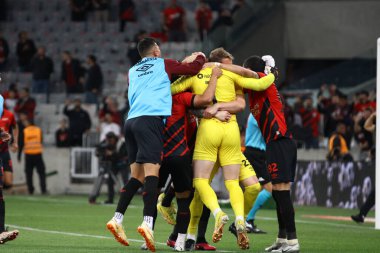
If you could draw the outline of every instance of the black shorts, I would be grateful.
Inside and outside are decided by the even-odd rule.
[[[162,163],[159,173],[159,188],[164,187],[170,173],[174,187],[174,191],[179,193],[192,190],[193,173],[191,164],[192,160],[189,154],[182,156],[174,156],[165,158]]]
[[[162,160],[163,152],[163,139],[164,123],[162,118],[157,116],[143,116],[127,120],[125,126],[125,139],[127,148],[129,164],[135,163],[146,163],[161,164]]]
[[[267,169],[266,162],[265,151],[256,148],[250,147],[246,147],[244,154],[253,167],[255,171],[261,185],[264,185],[272,181],[269,173]]]
[[[286,138],[282,138],[280,139],[271,141],[267,144],[266,149],[266,156],[267,168],[271,178],[273,184],[283,183],[294,182],[295,173],[296,169],[297,161],[297,148],[295,143],[292,139]]]
[[[5,151],[0,153],[0,157],[1,163],[4,169],[4,171],[11,172],[13,172],[12,160],[11,159],[9,151]]]

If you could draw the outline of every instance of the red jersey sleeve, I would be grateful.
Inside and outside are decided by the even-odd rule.
[[[185,92],[177,94],[178,102],[182,104],[186,107],[189,108],[189,107],[193,107],[193,104],[195,95],[194,95],[190,92]]]
[[[10,115],[10,124],[12,127],[16,127],[16,123],[17,125],[14,114],[12,113],[10,113],[9,117]]]
[[[206,60],[204,56],[198,55],[196,59],[193,62],[189,63],[182,63],[175,60],[169,59],[164,59],[165,65],[165,70],[167,73],[169,77],[170,80],[173,74],[174,75],[194,75],[198,73],[201,69]]]

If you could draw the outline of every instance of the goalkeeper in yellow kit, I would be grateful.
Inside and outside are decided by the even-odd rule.
[[[239,184],[239,174],[241,163],[240,136],[239,130],[235,115],[233,115],[229,122],[222,122],[214,118],[201,120],[198,130],[193,158],[194,178],[193,182],[195,188],[203,202],[210,210],[216,219],[213,237],[214,242],[219,241],[222,235],[223,227],[228,222],[228,217],[220,208],[215,193],[208,182],[215,163],[218,159],[223,171],[226,187],[230,194],[231,204],[236,217],[235,224],[238,234],[238,243],[240,248],[247,249],[249,246],[248,238],[245,231],[244,214],[244,196]],[[275,78],[272,74],[260,79],[245,78],[229,71],[223,71],[223,75],[218,80],[215,95],[216,102],[230,102],[235,100],[237,95],[242,95],[242,88],[246,88],[254,90],[264,90],[272,84]],[[173,94],[179,93],[189,89],[196,94],[202,94],[207,87],[211,74],[211,68],[205,68],[196,75],[188,78],[181,78],[174,83],[171,88]],[[211,58],[210,61],[216,61]]]

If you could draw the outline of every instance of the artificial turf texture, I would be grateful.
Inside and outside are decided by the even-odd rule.
[[[13,253],[24,252],[82,252],[141,252],[140,247],[142,239],[135,229],[142,221],[142,200],[140,196],[135,197],[123,220],[127,235],[130,240],[130,246],[126,247],[116,242],[105,227],[106,222],[113,216],[115,205],[88,205],[86,196],[6,196],[6,223],[11,229],[18,228],[21,233],[17,239],[0,246],[0,253],[9,252]],[[373,224],[358,225],[350,221],[333,221],[305,218],[304,215],[325,215],[348,216],[356,212],[356,210],[350,210],[307,207],[296,207],[296,219],[297,231],[301,246],[301,252],[353,252],[380,252],[380,232],[373,229]],[[257,225],[269,234],[250,235],[250,249],[246,252],[264,252],[264,248],[270,245],[276,237],[277,225],[275,214],[275,210],[260,210],[257,215]],[[164,222],[162,218],[158,216],[155,232],[156,242],[162,243],[155,246],[158,252],[174,252],[164,244],[170,233],[172,227]],[[239,252],[235,239],[226,226],[222,240],[216,244],[218,252]],[[215,219],[211,217],[208,232],[207,238],[211,243],[211,234]],[[229,215],[233,219],[231,208],[223,208]],[[371,212],[369,216],[375,215]]]

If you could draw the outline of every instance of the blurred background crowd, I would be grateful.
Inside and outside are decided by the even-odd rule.
[[[146,36],[154,37],[160,41],[163,56],[181,60],[186,54],[202,50],[207,53],[207,48],[214,45],[229,47],[228,38],[224,38],[218,43],[210,44],[211,36],[224,28],[231,29],[241,21],[241,13],[249,8],[266,11],[270,8],[266,5],[261,6],[257,1],[233,0],[202,0],[198,1],[154,0],[68,0],[34,1],[20,0],[14,1],[0,0],[0,69],[2,81],[1,88],[7,108],[15,113],[19,121],[21,113],[40,125],[44,132],[47,145],[55,145],[59,147],[90,146],[94,144],[91,140],[94,135],[98,141],[102,141],[108,131],[112,131],[118,135],[122,135],[123,122],[128,110],[126,74],[129,67],[139,60],[135,42]],[[375,117],[376,109],[375,90],[373,85],[359,86],[359,90],[341,89],[344,79],[336,77],[340,72],[335,70],[336,76],[329,79],[311,79],[310,84],[305,86],[305,74],[311,71],[309,67],[313,62],[306,63],[299,67],[299,72],[293,71],[298,62],[290,58],[287,68],[282,70],[284,76],[278,84],[283,95],[288,123],[301,149],[325,149],[328,159],[337,159],[333,152],[339,152],[340,156],[350,159],[351,153],[356,153],[353,157],[363,160],[370,159],[373,155],[374,141],[372,134],[366,131],[363,127],[367,119]],[[374,73],[374,61],[370,60],[369,68],[367,61],[355,65]],[[354,78],[346,83],[352,88],[361,81]],[[240,117],[240,124],[244,130],[247,112]],[[254,20],[259,24],[259,15],[255,11]],[[332,65],[332,61],[325,61],[325,65]],[[334,64],[339,65],[342,61],[335,60]],[[273,7],[276,1],[268,1]]]

